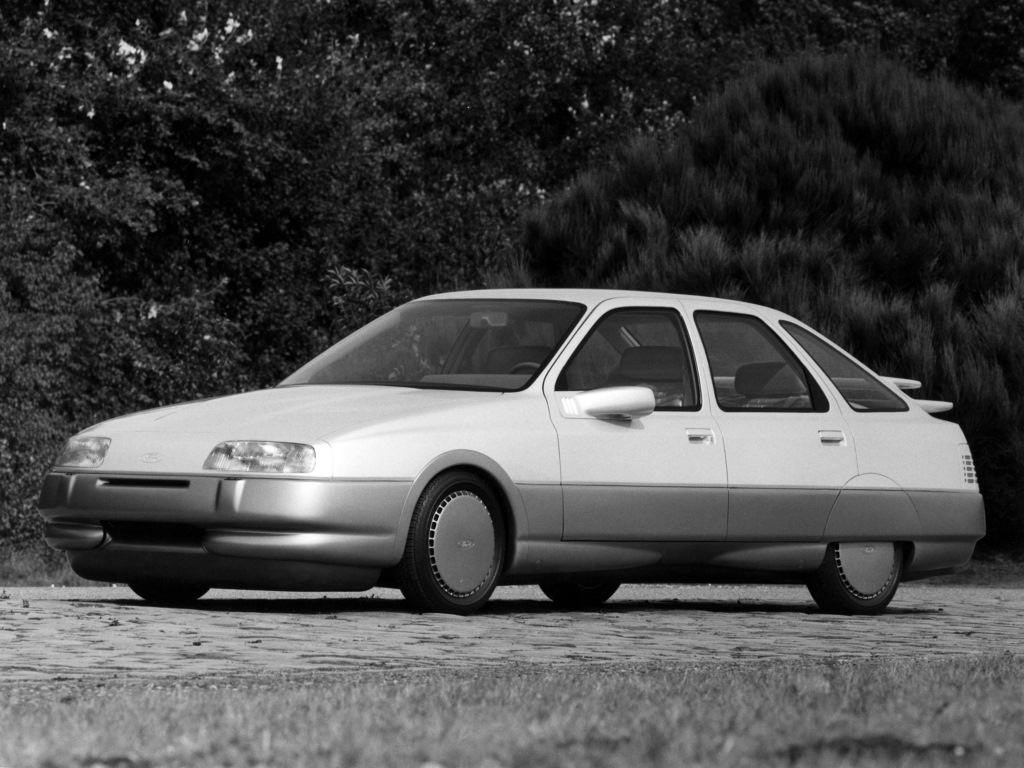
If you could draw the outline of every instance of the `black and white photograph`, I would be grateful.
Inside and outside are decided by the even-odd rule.
[[[0,0],[0,768],[637,768],[1022,766],[1024,761],[1024,1],[1001,0]]]

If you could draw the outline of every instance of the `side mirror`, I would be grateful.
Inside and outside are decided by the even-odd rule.
[[[653,392],[646,387],[630,386],[604,388],[582,392],[561,398],[561,408],[563,415],[569,418],[593,418],[607,420],[626,421],[648,415],[654,411],[656,403]]]

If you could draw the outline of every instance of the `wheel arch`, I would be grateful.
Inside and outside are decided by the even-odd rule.
[[[476,475],[495,495],[502,507],[506,538],[505,568],[514,560],[521,532],[527,532],[527,517],[524,503],[516,485],[500,465],[485,454],[468,450],[457,450],[444,453],[427,464],[419,473],[411,485],[399,520],[392,559],[396,564],[403,555],[415,507],[427,486],[433,479],[446,472],[453,471],[465,471]]]
[[[902,569],[904,574],[913,573],[917,554],[917,543],[924,534],[920,513],[911,495],[893,479],[877,473],[858,475],[842,489],[831,510],[822,540],[828,542],[884,540],[894,542],[902,551]]]
[[[922,529],[918,512],[909,494],[892,480],[880,475],[860,475],[840,491],[833,505],[826,523],[822,539],[826,541],[889,540],[911,541],[921,537]]]

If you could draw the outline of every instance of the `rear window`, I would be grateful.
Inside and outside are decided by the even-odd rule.
[[[895,393],[875,377],[870,371],[837,348],[807,330],[790,322],[782,322],[783,327],[811,357],[832,382],[852,409],[858,412],[893,412],[909,410],[907,404]]]

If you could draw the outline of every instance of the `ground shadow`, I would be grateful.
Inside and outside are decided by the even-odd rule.
[[[738,615],[791,613],[826,616],[813,602],[735,598],[731,599],[687,598],[649,599],[614,599],[597,608],[585,610],[566,610],[543,598],[499,598],[491,599],[475,616],[558,615],[629,614],[645,613],[662,614],[684,612],[732,613]],[[404,616],[435,615],[457,620],[468,618],[415,612],[397,593],[395,598],[373,596],[335,597],[327,595],[271,598],[261,597],[207,597],[187,606],[173,606],[174,610],[195,612],[287,614],[308,615],[373,613]],[[160,606],[135,598],[93,599],[71,601],[137,608],[166,610],[169,606]],[[890,605],[881,616],[908,615],[929,615],[941,612],[941,608],[902,607]]]

